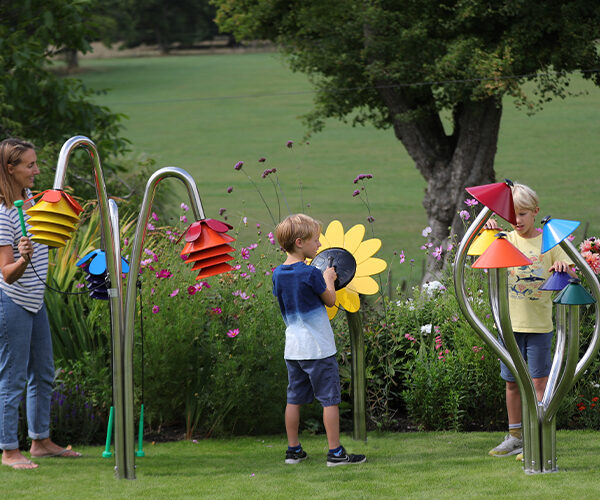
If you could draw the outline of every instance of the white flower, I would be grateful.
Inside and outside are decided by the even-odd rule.
[[[440,282],[436,280],[430,282],[426,282],[422,287],[423,289],[430,297],[433,296],[436,291],[442,291],[446,290],[446,287]]]
[[[426,237],[432,232],[432,228],[428,226],[422,231],[422,236],[425,237]]]
[[[432,330],[432,324],[429,324],[421,326],[421,333],[425,335],[430,334]]]

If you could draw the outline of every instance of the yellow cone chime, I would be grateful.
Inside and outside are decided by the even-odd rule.
[[[200,271],[195,280],[202,279],[222,273],[227,272],[234,268],[227,263],[235,258],[228,254],[236,250],[228,244],[236,240],[225,233],[233,227],[226,223],[213,219],[206,219],[195,222],[188,227],[183,236],[184,236],[186,243],[181,253],[182,256],[187,256],[185,262],[193,264],[192,271]]]
[[[29,199],[33,199],[41,195],[41,199],[32,207],[25,211],[30,217],[28,221],[31,227],[29,231],[32,235],[31,240],[44,244],[50,247],[64,247],[67,241],[71,238],[76,226],[80,219],[79,214],[84,210],[77,201],[68,194],[61,190],[54,189],[45,191]]]

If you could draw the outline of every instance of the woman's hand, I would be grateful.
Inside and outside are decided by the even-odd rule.
[[[28,262],[30,261],[33,254],[33,246],[29,238],[22,236],[18,244],[18,250],[21,256]]]

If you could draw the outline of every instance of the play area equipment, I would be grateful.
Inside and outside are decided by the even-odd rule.
[[[556,472],[556,422],[555,417],[561,401],[576,381],[582,377],[600,347],[600,312],[597,304],[600,299],[600,286],[592,269],[568,239],[580,222],[548,218],[543,219],[542,254],[556,245],[560,246],[577,266],[591,292],[587,291],[578,280],[566,280],[562,273],[555,273],[540,288],[548,293],[561,289],[554,301],[556,308],[556,346],[550,373],[542,401],[537,401],[535,389],[527,366],[517,345],[510,321],[508,302],[508,279],[507,268],[525,265],[531,262],[497,231],[492,241],[473,264],[473,268],[487,270],[489,299],[493,320],[498,333],[493,335],[479,317],[475,314],[467,296],[465,284],[465,267],[470,248],[476,243],[475,239],[491,215],[495,213],[511,223],[516,224],[510,180],[504,182],[468,188],[470,194],[485,206],[467,231],[460,244],[454,263],[454,280],[457,299],[462,312],[469,323],[482,339],[507,366],[516,379],[521,394],[522,408],[524,471],[529,474]],[[595,324],[593,333],[583,357],[579,359],[580,338],[579,333],[579,306],[595,303]],[[503,342],[504,346],[498,341],[497,335]]]
[[[206,220],[195,181],[186,171],[175,167],[167,167],[157,170],[147,182],[131,246],[130,265],[121,256],[118,211],[116,203],[108,198],[99,156],[95,144],[87,137],[75,136],[65,142],[59,154],[53,189],[42,193],[42,200],[28,210],[34,240],[52,247],[62,247],[75,229],[82,208],[63,189],[69,158],[75,148],[82,147],[87,151],[92,162],[100,216],[101,248],[83,257],[77,264],[86,268],[89,275],[88,287],[93,298],[108,299],[110,307],[112,342],[113,405],[111,409],[106,449],[102,456],[110,456],[110,434],[114,433],[115,475],[117,479],[135,479],[135,456],[144,456],[141,440],[137,453],[135,449],[133,373],[133,345],[137,279],[140,269],[142,250],[153,200],[158,183],[169,176],[178,179],[186,186],[193,215],[195,220],[186,231],[186,247],[190,252],[187,260],[196,264],[192,269],[200,271],[196,279],[228,271],[232,267],[225,263],[233,258],[227,254],[234,250],[229,244],[235,239],[225,233],[232,227],[212,219]],[[124,295],[123,273],[127,271],[129,266],[129,277]]]
[[[363,240],[365,233],[365,227],[359,223],[345,232],[340,221],[334,220],[328,226],[324,234],[319,235],[321,246],[311,264],[323,271],[328,267],[333,266],[338,276],[335,284],[336,294],[336,304],[332,307],[327,307],[328,316],[331,320],[340,308],[346,311],[351,343],[351,373],[353,400],[353,439],[366,441],[366,386],[364,334],[359,313],[360,305],[360,295],[373,295],[379,291],[379,284],[370,276],[378,274],[386,269],[387,263],[382,259],[373,257],[381,246],[381,240],[374,238]]]

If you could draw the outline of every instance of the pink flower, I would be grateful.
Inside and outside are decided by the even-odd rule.
[[[220,314],[222,313],[222,309],[219,307],[215,307],[210,309],[213,314]]]
[[[169,270],[165,269],[162,269],[162,270],[156,273],[156,277],[159,278],[169,278],[173,275],[172,274]]]
[[[231,329],[227,332],[227,336],[231,338],[235,338],[239,333],[239,329],[237,328],[233,329]]]
[[[475,199],[466,199],[464,202],[466,205],[470,207],[478,205],[478,201]]]
[[[181,203],[180,208],[185,212],[186,212],[190,209],[189,208],[185,203]]]
[[[158,221],[158,215],[154,212],[152,212],[151,216],[154,221]]]
[[[405,255],[403,251],[403,249],[400,254],[400,262],[401,264],[405,262]]]
[[[187,215],[181,215],[180,217],[180,221],[184,223],[187,223],[188,221],[187,217],[185,216]]]
[[[158,305],[154,305],[152,308],[153,315],[154,314],[155,314],[159,312],[160,311],[160,307]]]
[[[250,258],[250,254],[248,248],[242,248],[240,251],[242,259],[247,260]]]
[[[194,295],[197,291],[197,290],[196,286],[192,285],[187,288],[187,290],[189,295]]]
[[[155,226],[153,224],[149,223],[147,225],[147,229],[151,231],[154,231],[155,230]]]
[[[179,292],[179,288],[178,288],[174,290],[173,290],[170,295],[170,297],[172,297],[176,296]]]
[[[76,286],[76,288],[83,288],[84,286],[84,284],[82,283],[77,283]]]
[[[272,245],[275,245],[275,240],[274,236],[272,232],[269,232],[267,236],[269,240]]]
[[[462,210],[461,212],[460,210],[459,216],[464,220],[469,220],[470,216],[469,212],[466,210]]]
[[[442,246],[438,246],[440,247],[436,247],[434,251],[432,252],[432,256],[436,258],[439,262],[441,260],[442,250]]]
[[[243,161],[239,161],[234,165],[234,169],[240,171],[244,163]]]
[[[234,187],[230,186],[228,187],[227,188],[227,193],[232,193],[233,189],[233,188]]]

